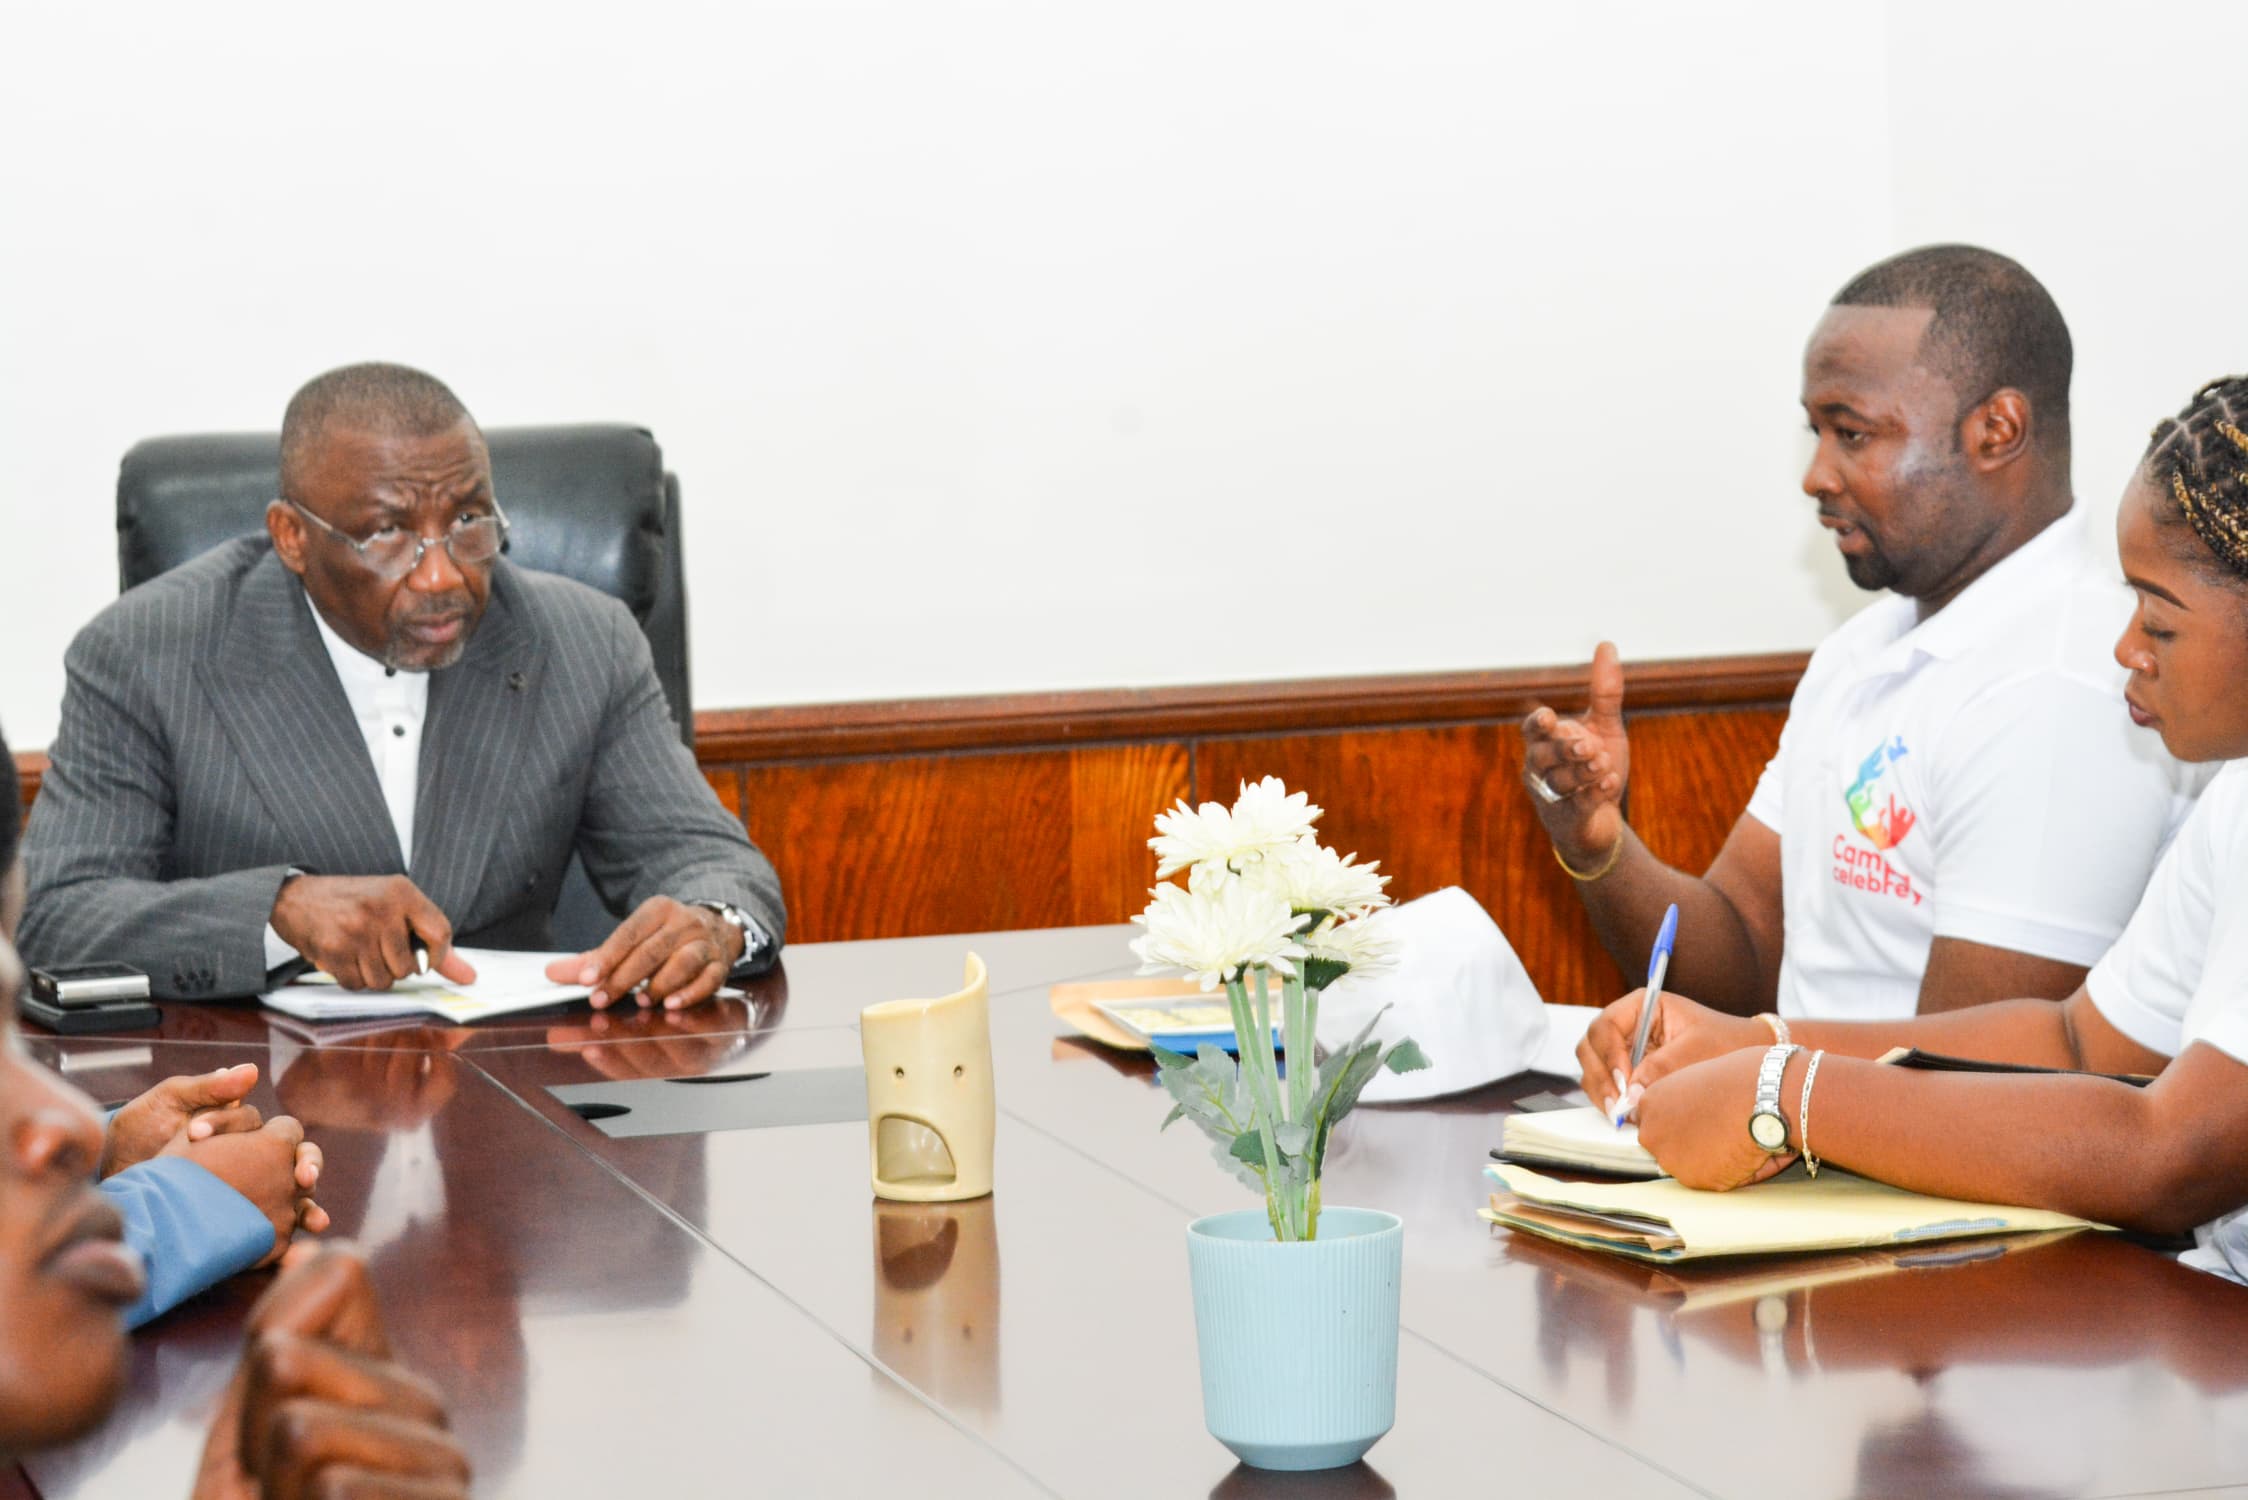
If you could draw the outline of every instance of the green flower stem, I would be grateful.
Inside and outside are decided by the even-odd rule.
[[[1260,965],[1256,970],[1255,1012],[1258,1042],[1255,1054],[1268,1116],[1274,1128],[1264,1136],[1268,1159],[1273,1163],[1274,1175],[1268,1179],[1268,1215],[1274,1218],[1277,1236],[1284,1240],[1300,1239],[1300,1218],[1295,1205],[1295,1175],[1277,1146],[1276,1125],[1287,1118],[1284,1098],[1274,1064],[1272,1013],[1268,970]]]
[[[1289,1084],[1292,1097],[1291,1118],[1311,1129],[1315,1142],[1320,1124],[1316,1104],[1316,1020],[1319,992],[1308,988],[1300,975],[1287,985],[1288,1006]],[[1308,1155],[1304,1163],[1303,1197],[1299,1209],[1299,1232],[1303,1240],[1315,1239],[1319,1207],[1319,1185],[1316,1165]]]
[[[1283,1108],[1291,1122],[1299,1119],[1296,1056],[1298,1037],[1295,1017],[1293,981],[1283,981],[1281,997],[1281,1049],[1285,1064],[1286,1077],[1280,1081]]]
[[[1291,1120],[1310,1125],[1311,1077],[1315,1042],[1308,1021],[1306,1006],[1306,992],[1302,979],[1298,976],[1287,981],[1284,992],[1286,1008],[1284,1031],[1288,1070],[1289,1110]],[[1299,1055],[1303,1066],[1298,1067]]]
[[[1254,1105],[1252,1124],[1259,1125],[1265,1170],[1268,1215],[1278,1239],[1289,1239],[1289,1226],[1282,1211],[1285,1189],[1274,1132],[1278,1121],[1276,1085],[1272,1075],[1269,1023],[1260,1029],[1251,1017],[1245,984],[1239,975],[1226,981],[1229,1003],[1234,1019],[1240,1066],[1248,1080]],[[1259,970],[1260,988],[1263,976]]]

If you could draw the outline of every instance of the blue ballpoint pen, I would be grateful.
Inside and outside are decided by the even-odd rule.
[[[1674,943],[1679,913],[1675,903],[1669,906],[1654,944],[1631,1056],[1631,1067],[1635,1073],[1644,1056],[1653,1019],[1658,1009],[1662,989]],[[1627,1089],[1619,1083],[1619,1091],[1613,1108],[1612,1123],[1620,1130],[1628,1111]]]

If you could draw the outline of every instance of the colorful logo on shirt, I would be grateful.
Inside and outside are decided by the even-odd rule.
[[[1900,735],[1886,744],[1877,746],[1860,765],[1857,778],[1845,791],[1845,800],[1855,829],[1877,850],[1886,851],[1900,844],[1916,823],[1916,814],[1899,804],[1895,795],[1890,792],[1879,812],[1875,811],[1876,783],[1882,780],[1893,763],[1909,752]]]
[[[1924,893],[1915,887],[1910,875],[1893,867],[1884,855],[1903,841],[1916,823],[1916,814],[1900,804],[1894,792],[1880,788],[1894,763],[1909,752],[1900,735],[1877,747],[1866,757],[1844,795],[1854,829],[1872,848],[1853,843],[1847,834],[1834,834],[1832,876],[1836,883],[1918,907],[1924,903]]]

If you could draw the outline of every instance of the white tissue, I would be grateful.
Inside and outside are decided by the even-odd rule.
[[[1347,1045],[1370,1018],[1387,1006],[1372,1034],[1384,1042],[1413,1037],[1430,1060],[1430,1068],[1403,1074],[1381,1071],[1361,1095],[1369,1103],[1427,1099],[1469,1090],[1550,1061],[1548,1010],[1516,954],[1488,913],[1464,889],[1449,887],[1396,907],[1386,915],[1399,954],[1395,968],[1367,976],[1346,975],[1324,991],[1317,1027],[1320,1044],[1331,1049]]]

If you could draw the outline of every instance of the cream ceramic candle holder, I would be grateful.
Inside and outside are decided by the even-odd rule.
[[[863,1010],[861,1032],[867,1084],[871,1187],[877,1197],[908,1202],[956,1201],[991,1193],[995,1106],[990,1051],[987,972],[979,955],[968,954],[963,988],[941,999],[884,1001]]]

